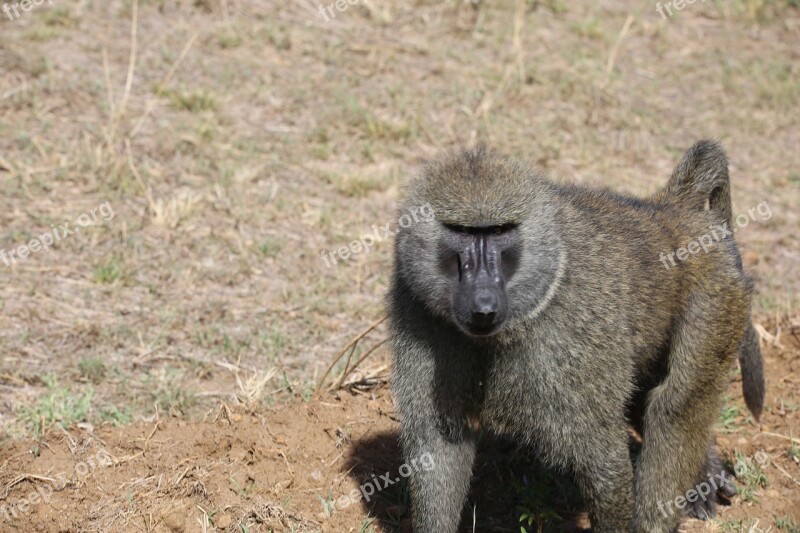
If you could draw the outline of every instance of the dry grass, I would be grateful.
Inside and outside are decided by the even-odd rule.
[[[731,157],[735,213],[767,200],[775,216],[736,234],[759,291],[755,311],[761,321],[797,313],[800,170],[800,18],[793,3],[758,0],[694,3],[669,20],[661,20],[653,2],[484,2],[477,9],[462,0],[358,3],[326,24],[312,1],[82,0],[37,8],[14,21],[0,20],[0,248],[9,250],[107,200],[114,207],[115,219],[83,230],[9,268],[0,263],[0,426],[9,438],[39,433],[49,425],[75,418],[91,423],[151,420],[166,415],[201,417],[221,401],[257,408],[287,396],[310,397],[327,364],[349,339],[381,316],[389,265],[390,241],[328,269],[319,252],[339,247],[391,220],[398,192],[418,162],[456,144],[485,140],[548,170],[556,179],[610,187],[625,193],[648,194],[664,183],[679,154],[697,137],[720,137]],[[377,348],[377,367],[346,382],[380,379],[385,348]],[[75,405],[88,396],[87,412],[59,411],[57,403]],[[352,364],[385,335],[380,329],[374,340],[350,354]],[[341,362],[331,374],[345,384],[346,369]]]

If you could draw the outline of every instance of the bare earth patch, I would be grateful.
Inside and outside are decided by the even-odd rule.
[[[8,459],[0,471],[0,513],[7,514],[5,526],[26,531],[321,531],[407,530],[407,494],[392,401],[385,387],[370,392],[326,394],[309,402],[296,401],[277,409],[231,410],[224,404],[209,412],[204,422],[190,423],[175,417],[123,427],[76,428],[48,433],[41,442],[19,441],[2,451]],[[747,466],[737,483],[740,493],[713,522],[685,521],[682,531],[734,531],[760,523],[765,531],[777,519],[789,520],[800,512],[800,440],[790,441],[790,435],[800,435],[800,390],[795,377],[800,369],[800,324],[796,323],[778,347],[766,348],[766,368],[770,390],[760,428],[745,413],[738,380],[733,380],[729,390],[734,411],[721,422],[717,438],[724,455]],[[520,505],[536,505],[540,518],[553,510],[562,518],[543,520],[546,525],[573,529],[587,520],[579,505],[559,499],[570,483],[528,466],[523,452],[514,450],[512,444],[486,439],[479,455],[470,503],[475,515],[476,531],[516,531]],[[42,495],[33,505],[22,507],[32,494]],[[521,482],[522,472],[535,472],[538,477]],[[537,483],[550,491],[535,497]]]

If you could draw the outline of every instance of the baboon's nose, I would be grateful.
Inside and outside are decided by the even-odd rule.
[[[493,323],[497,315],[499,304],[497,296],[495,292],[490,290],[479,290],[475,295],[472,316],[473,323],[479,326],[489,326]]]

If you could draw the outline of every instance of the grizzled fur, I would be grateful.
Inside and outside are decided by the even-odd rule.
[[[522,164],[482,147],[450,156],[427,167],[409,187],[403,210],[430,202],[436,218],[401,229],[396,240],[394,273],[389,298],[394,360],[393,389],[402,419],[401,438],[407,460],[430,452],[436,468],[411,475],[413,527],[416,532],[453,532],[457,529],[469,487],[476,443],[473,421],[496,433],[509,435],[536,449],[545,463],[574,475],[589,506],[593,532],[670,532],[677,528],[681,516],[662,513],[658,504],[685,494],[709,467],[721,469],[712,444],[712,431],[729,371],[746,330],[749,335],[740,352],[749,407],[757,414],[763,403],[763,370],[759,376],[760,356],[750,321],[751,282],[743,271],[735,240],[727,236],[708,250],[665,269],[658,254],[670,252],[709,232],[709,226],[730,223],[730,197],[726,156],[717,144],[702,140],[689,150],[664,189],[646,200],[583,187],[556,185]],[[477,228],[516,223],[523,245],[515,273],[505,282],[509,311],[507,321],[496,335],[471,337],[454,325],[451,307],[454,281],[443,274],[441,245],[445,224]],[[632,463],[628,448],[628,429],[634,427],[644,441]],[[713,501],[695,514],[713,513]]]

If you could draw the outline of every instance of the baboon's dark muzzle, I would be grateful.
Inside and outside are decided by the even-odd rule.
[[[507,303],[504,284],[504,279],[501,269],[501,252],[490,244],[485,235],[476,235],[471,245],[459,253],[459,281],[456,298],[457,314],[467,323],[463,324],[469,332],[478,335],[493,334],[505,320],[507,313]]]
[[[490,327],[495,321],[499,307],[500,294],[496,286],[488,285],[476,288],[473,299],[471,315],[472,322],[481,327]]]

